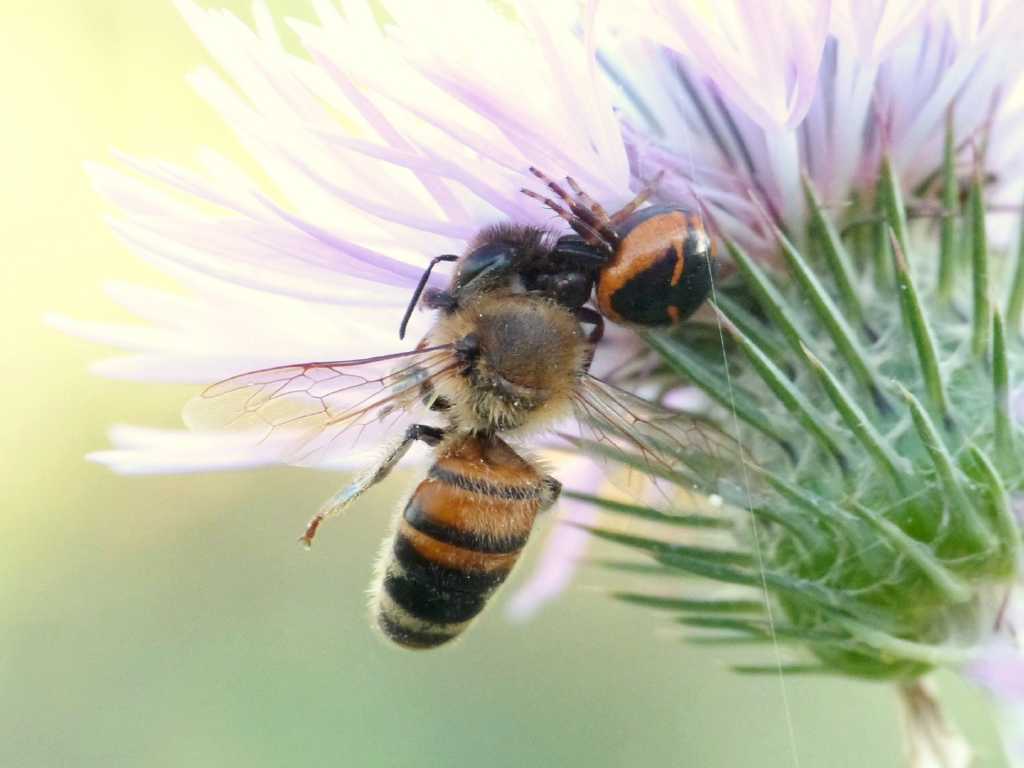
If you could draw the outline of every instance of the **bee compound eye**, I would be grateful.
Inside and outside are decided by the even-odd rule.
[[[506,243],[491,243],[482,246],[473,251],[461,261],[455,279],[455,288],[463,288],[481,278],[484,274],[492,274],[506,270],[513,264],[515,254],[513,246]]]

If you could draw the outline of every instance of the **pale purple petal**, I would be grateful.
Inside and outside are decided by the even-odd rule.
[[[204,472],[222,470],[236,470],[270,465],[280,462],[280,447],[271,442],[259,443],[244,433],[197,433],[184,430],[167,430],[119,425],[112,428],[109,435],[113,448],[88,454],[88,460],[106,465],[120,474],[138,474]]]
[[[506,613],[512,620],[521,621],[529,619],[563,592],[571,582],[589,546],[590,534],[578,526],[592,525],[599,513],[593,505],[564,497],[558,504],[556,510],[557,517],[553,529],[548,533],[537,565],[529,578],[515,592],[506,604]],[[559,475],[567,489],[593,493],[600,485],[607,471],[604,467],[587,458],[579,458],[570,463],[559,463]]]
[[[935,0],[936,15],[943,15],[949,19],[952,34],[962,41],[976,41],[993,32],[1006,23],[1012,23],[1012,16],[1019,15],[1019,3],[1014,0]]]
[[[193,292],[183,296],[122,283],[107,288],[114,301],[151,323],[147,325],[89,323],[54,314],[47,319],[61,330],[101,343],[128,349],[139,354],[95,363],[95,370],[112,377],[187,383],[206,383],[244,371],[299,362],[370,357],[390,348],[400,348],[397,336],[398,319],[405,304],[404,296],[368,305],[369,288],[362,290],[356,301],[327,304],[299,301],[289,297],[270,295],[212,281],[192,280]],[[409,327],[414,335],[425,331],[431,319],[426,313],[414,313]]]
[[[990,696],[998,715],[1006,755],[1012,766],[1024,766],[1024,647],[1021,643],[1020,631],[1024,624],[1024,603],[1020,596],[1020,584],[1009,592],[996,595],[996,618],[989,636],[972,661],[962,670],[965,676],[983,688]]]
[[[290,443],[287,436],[265,438],[263,434],[257,436],[244,432],[198,432],[189,430],[160,429],[128,425],[117,425],[111,429],[109,435],[112,448],[87,454],[87,459],[107,466],[119,474],[168,474],[241,470],[279,464]],[[364,468],[376,460],[389,431],[385,425],[373,425],[361,434],[358,440],[334,451],[318,453],[314,460],[290,463],[322,470],[347,470]],[[405,462],[425,464],[424,448],[415,445]]]
[[[992,643],[965,671],[966,675],[990,694],[997,712],[1006,756],[1012,766],[1024,766],[1024,649],[1005,641]]]
[[[829,3],[807,0],[778,4],[761,3],[748,0],[721,0],[715,3],[680,3],[673,0],[649,0],[611,5],[612,23],[620,24],[654,40],[681,55],[689,66],[714,82],[727,100],[742,113],[763,127],[792,128],[803,119],[815,94],[819,66],[829,28]]]
[[[186,270],[220,278],[229,282],[315,301],[331,301],[354,278],[406,288],[413,286],[421,270],[389,257],[374,261],[372,252],[352,244],[347,249],[339,241],[327,242],[281,223],[258,221],[246,218],[216,219],[201,216],[134,180],[101,167],[92,167],[95,186],[123,209],[123,218],[110,222],[117,235],[142,257],[162,267],[163,262],[170,261]]]
[[[1024,651],[1007,643],[991,648],[967,668],[966,674],[976,682],[984,686],[996,697],[1009,703],[1016,703],[1024,706]]]
[[[787,4],[776,16],[793,31],[781,35],[763,15],[778,5],[730,2],[707,5],[637,0],[599,9],[600,48],[608,74],[618,82],[633,172],[638,184],[663,169],[669,172],[659,191],[665,200],[702,203],[716,226],[755,252],[773,248],[749,202],[752,196],[780,223],[801,232],[805,224],[799,174],[808,173],[830,207],[841,208],[855,196],[870,197],[883,154],[889,151],[905,186],[911,189],[940,166],[945,121],[950,110],[965,147],[986,137],[986,162],[1015,205],[1024,158],[1024,133],[1016,129],[1024,104],[1023,63],[1016,46],[1024,30],[1024,16],[1013,3],[951,0],[939,6],[916,0],[835,0],[828,14],[829,2]],[[959,160],[966,174],[972,160],[967,149]],[[805,49],[794,43],[801,38],[817,41]],[[751,95],[765,80],[781,90],[763,89]],[[750,42],[771,36],[761,47]],[[827,16],[827,31],[818,25]]]
[[[382,28],[367,5],[350,4],[343,17],[329,1],[313,3],[321,23],[290,22],[310,58],[289,53],[264,2],[255,3],[253,28],[225,11],[203,8],[191,0],[175,0],[179,11],[217,65],[199,68],[188,78],[200,97],[225,121],[271,183],[263,184],[212,150],[201,150],[196,169],[118,154],[119,170],[89,166],[94,183],[116,208],[113,230],[138,255],[182,284],[181,295],[121,283],[109,287],[112,298],[139,318],[142,324],[92,323],[55,315],[48,320],[63,330],[131,353],[94,363],[93,369],[107,376],[179,383],[208,382],[247,370],[311,360],[352,359],[400,349],[396,330],[411,289],[431,255],[461,252],[481,227],[507,219],[566,227],[519,190],[539,184],[527,169],[536,163],[555,176],[571,172],[610,207],[631,198],[629,166],[609,87],[565,13],[523,1],[519,23],[475,0],[457,2],[458,26],[426,5],[405,4],[389,10],[396,23]],[[124,471],[219,469],[272,462],[274,447],[268,442],[235,458],[223,456],[240,438],[231,434],[221,446],[214,435],[122,429],[114,434],[115,449],[97,456]],[[431,320],[427,313],[414,314],[409,336],[419,338]],[[443,265],[432,276],[434,286],[444,286],[448,271]],[[503,55],[480,57],[481,39]],[[608,354],[626,345],[609,336]]]
[[[929,4],[926,0],[833,0],[830,30],[844,49],[858,61],[864,64],[880,61],[906,35],[919,23],[928,10]]]

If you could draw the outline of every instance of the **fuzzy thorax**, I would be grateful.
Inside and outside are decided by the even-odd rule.
[[[437,382],[436,393],[451,405],[451,418],[462,431],[488,432],[547,426],[568,414],[571,407],[571,395],[586,367],[591,348],[578,322],[571,312],[551,301],[531,295],[488,295],[474,298],[450,313],[442,315],[428,337],[430,345],[454,344],[464,362],[460,371]]]

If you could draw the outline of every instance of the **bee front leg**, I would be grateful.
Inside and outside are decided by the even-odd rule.
[[[400,440],[390,446],[380,461],[350,485],[344,488],[326,501],[309,522],[300,540],[309,549],[319,527],[326,518],[340,513],[369,488],[386,478],[408,451],[412,444],[418,440],[432,447],[438,445],[445,436],[445,429],[419,424],[409,426]]]
[[[595,310],[589,307],[581,306],[576,311],[576,315],[578,322],[591,325],[593,326],[587,337],[588,344],[596,344],[603,338],[604,328],[604,320],[602,315]]]
[[[577,309],[576,314],[577,320],[583,324],[591,324],[593,327],[587,335],[587,342],[590,345],[585,354],[584,363],[584,371],[589,372],[598,343],[603,336],[604,330],[604,320],[602,315],[594,309],[585,306]]]

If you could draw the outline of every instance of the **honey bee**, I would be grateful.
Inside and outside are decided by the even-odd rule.
[[[606,248],[570,235],[559,238],[540,228],[504,225],[484,229],[461,257],[442,255],[429,262],[400,325],[401,336],[419,299],[438,313],[432,327],[412,351],[358,360],[315,362],[249,372],[212,385],[185,407],[185,422],[193,429],[240,429],[252,431],[253,440],[274,441],[292,463],[301,464],[355,450],[366,433],[406,423],[404,430],[372,468],[326,502],[308,524],[301,540],[310,545],[323,521],[347,507],[369,488],[385,479],[417,440],[433,448],[433,465],[399,512],[381,556],[372,606],[377,625],[389,639],[406,648],[434,648],[460,635],[507,577],[526,543],[537,515],[557,502],[562,484],[504,441],[574,418],[601,439],[630,447],[644,461],[672,463],[700,441],[703,451],[717,438],[681,415],[658,408],[589,374],[590,365],[603,331],[602,314],[584,306],[610,260]],[[441,261],[458,261],[447,290],[426,290],[431,269]],[[668,245],[680,259],[683,252],[672,238]],[[611,220],[627,220],[620,211]]]

